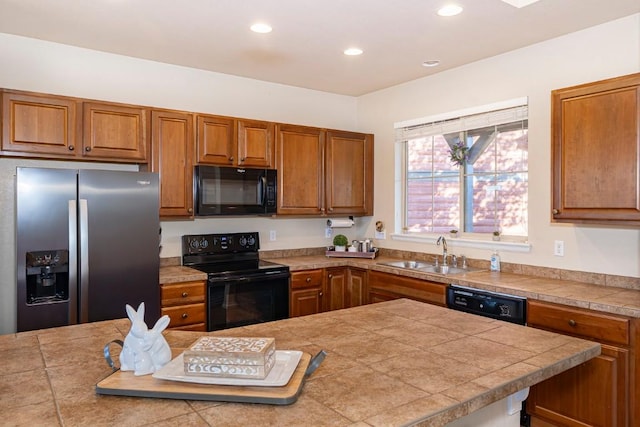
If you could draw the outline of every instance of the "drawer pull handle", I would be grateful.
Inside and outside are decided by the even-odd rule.
[[[311,282],[311,278],[309,277],[307,277],[306,280],[307,283]]]
[[[571,318],[568,322],[569,325],[573,327],[575,327],[577,323],[576,322],[576,321],[572,319]]]
[[[183,292],[182,295],[182,297],[186,298],[188,296],[188,292]]]
[[[188,314],[186,313],[184,313],[181,315],[182,319],[186,319],[188,316]]]

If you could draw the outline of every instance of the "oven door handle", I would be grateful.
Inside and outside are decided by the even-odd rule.
[[[221,285],[239,283],[249,283],[259,281],[283,279],[287,279],[291,276],[289,272],[278,272],[280,273],[264,274],[266,273],[248,275],[242,276],[237,276],[227,277],[229,276],[214,277],[209,279],[209,284],[214,285]]]

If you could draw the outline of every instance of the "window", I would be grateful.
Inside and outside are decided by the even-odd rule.
[[[526,100],[519,99],[487,108],[438,117],[396,124],[397,143],[401,144],[402,183],[403,193],[403,231],[407,233],[446,233],[454,229],[466,233],[491,233],[498,230],[502,235],[517,236],[527,236],[528,178],[528,111]],[[461,147],[464,157],[459,164],[455,163],[451,154],[454,147]]]

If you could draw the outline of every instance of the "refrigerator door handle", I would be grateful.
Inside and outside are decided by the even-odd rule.
[[[68,212],[69,256],[68,260],[69,264],[69,324],[74,324],[78,323],[78,293],[77,260],[78,255],[77,248],[77,205],[76,200],[68,200]]]
[[[80,323],[87,323],[89,320],[88,310],[89,302],[89,256],[88,244],[89,240],[88,231],[88,207],[86,199],[79,199],[79,243],[80,271],[79,294],[80,303],[79,307],[80,313]]]

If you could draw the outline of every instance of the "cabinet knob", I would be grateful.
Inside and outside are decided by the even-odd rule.
[[[85,147],[85,151],[88,152],[92,151],[91,150],[91,147]]]
[[[246,158],[244,157],[243,157],[239,160],[243,162],[244,162]]]
[[[319,292],[319,296],[323,296],[323,292]]]
[[[181,315],[182,319],[186,319],[188,316],[188,314],[186,313],[184,313]]]
[[[182,295],[183,298],[186,298],[188,296],[188,292],[183,292]]]
[[[556,215],[560,213],[561,212],[557,209],[553,209],[552,212],[555,216]]]
[[[569,325],[573,327],[575,327],[577,323],[576,322],[576,321],[572,319],[571,318],[568,322]]]
[[[328,277],[330,279],[334,276],[331,274],[329,274]]]
[[[311,278],[309,277],[307,277],[306,280],[307,283],[310,283],[311,282]]]
[[[187,209],[188,213],[193,213],[193,207],[192,209],[191,207]]]
[[[234,157],[232,156],[229,157],[229,162],[233,162],[234,161]]]
[[[69,151],[74,151],[75,147],[73,145],[69,145],[68,148]]]

